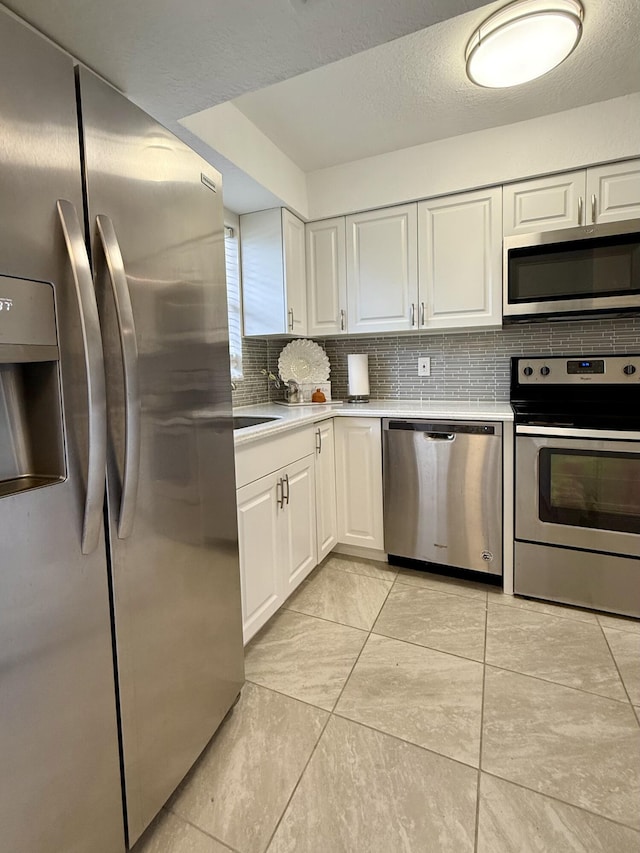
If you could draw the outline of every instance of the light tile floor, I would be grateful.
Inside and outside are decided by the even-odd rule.
[[[348,558],[328,557],[246,649],[247,682],[240,701],[192,771],[135,849],[137,853],[520,853],[640,853],[640,622],[503,595],[495,588]]]

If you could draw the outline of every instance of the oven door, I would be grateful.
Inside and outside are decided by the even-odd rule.
[[[532,542],[635,557],[640,557],[640,433],[623,431],[587,430],[563,428],[518,426],[516,430],[515,522],[516,539]]]

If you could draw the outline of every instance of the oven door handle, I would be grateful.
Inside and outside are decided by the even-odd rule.
[[[640,441],[640,432],[628,430],[591,429],[572,427],[560,427],[527,425],[521,424],[516,426],[516,435],[545,436],[563,438],[611,440],[615,440]]]

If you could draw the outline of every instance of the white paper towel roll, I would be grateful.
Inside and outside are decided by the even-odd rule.
[[[368,370],[368,355],[364,354],[350,354],[347,356],[348,370],[348,393],[349,397],[368,397],[370,392]]]

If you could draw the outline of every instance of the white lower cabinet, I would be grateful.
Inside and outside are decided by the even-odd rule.
[[[314,455],[309,455],[281,469],[244,486],[237,491],[239,549],[241,576],[244,639],[245,643],[261,628],[317,564]]]
[[[282,554],[282,572],[285,583],[283,591],[284,600],[288,597],[317,564],[316,506],[315,493],[315,457],[308,456],[289,466],[283,472],[283,485],[284,495],[283,506],[278,517],[282,532],[281,538]]]
[[[275,612],[281,604],[281,553],[279,517],[280,479],[278,472],[248,484],[237,491],[238,528],[244,639],[246,643]]]
[[[383,520],[383,499],[381,433],[381,422],[379,418],[349,417],[335,419],[336,487],[338,530],[338,543],[382,551],[384,547]]]
[[[332,420],[327,420],[316,425],[316,464],[315,471],[317,544],[318,562],[322,561],[337,543],[336,479],[335,460],[334,426]]]

